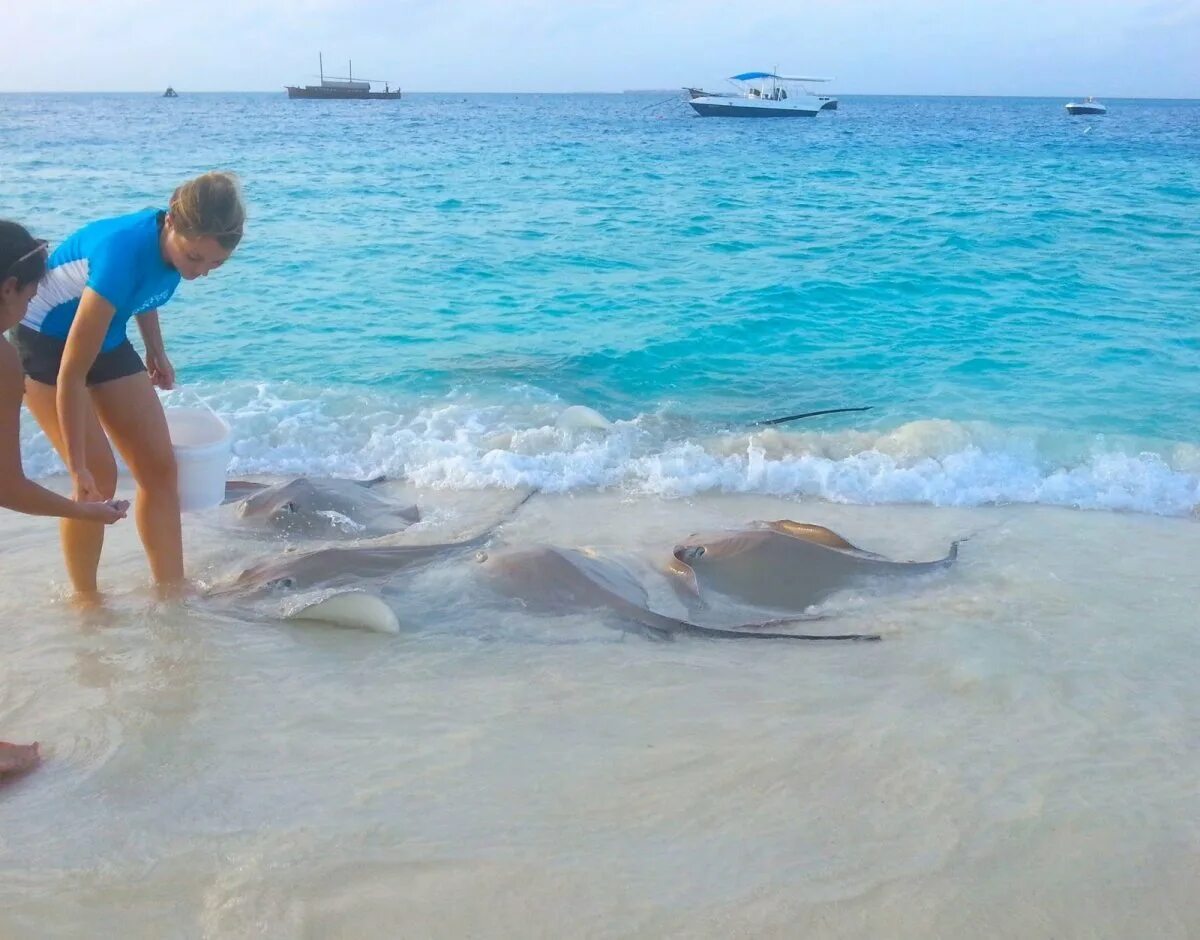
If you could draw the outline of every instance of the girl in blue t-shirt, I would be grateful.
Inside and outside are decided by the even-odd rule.
[[[209,172],[177,188],[166,211],[150,209],[93,223],[71,235],[49,256],[47,269],[14,336],[26,375],[25,403],[68,467],[76,501],[110,499],[115,492],[117,471],[110,440],[118,448],[136,483],[135,519],[156,584],[169,593],[183,585],[182,541],[176,465],[164,413],[153,387],[172,389],[176,374],[163,346],[157,309],[169,300],[179,282],[204,277],[230,257],[242,237],[245,212],[234,176]],[[96,575],[104,537],[103,525],[64,518],[60,529],[67,569],[78,598],[85,601],[98,597]],[[135,317],[147,354],[144,364],[126,336],[127,322]]]
[[[47,243],[32,237],[26,229],[15,222],[0,220],[0,507],[34,515],[57,516],[105,524],[113,523],[125,517],[129,503],[115,501],[93,502],[76,502],[42,487],[25,477],[20,454],[20,413],[23,394],[23,379],[18,354],[4,337],[4,333],[22,318],[46,269]],[[34,768],[40,762],[39,743],[19,744],[0,741],[0,782]]]

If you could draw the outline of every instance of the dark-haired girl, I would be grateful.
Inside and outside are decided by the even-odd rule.
[[[14,222],[0,220],[0,507],[34,515],[54,516],[93,523],[110,524],[124,517],[129,503],[106,501],[77,502],[54,493],[27,479],[22,468],[19,431],[21,402],[24,392],[22,369],[18,354],[2,335],[23,317],[46,267],[47,244],[33,238],[26,229]]]
[[[20,224],[0,219],[0,507],[36,515],[58,516],[95,523],[110,524],[124,517],[129,504],[122,502],[77,502],[54,493],[27,479],[22,469],[19,430],[23,383],[21,365],[17,353],[4,338],[4,333],[22,318],[45,270],[47,249],[46,242],[34,239]],[[16,744],[0,741],[0,780],[32,770],[40,761],[38,743]]]

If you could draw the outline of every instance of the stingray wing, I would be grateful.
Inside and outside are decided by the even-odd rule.
[[[681,560],[676,558],[666,566],[666,571],[670,578],[670,584],[683,594],[686,600],[701,600],[700,588],[695,571],[692,567]]]
[[[249,481],[234,480],[226,482],[223,504],[240,501],[268,487],[268,485]]]
[[[399,633],[400,624],[393,610],[377,595],[358,590],[334,591],[315,601],[303,602],[283,614],[284,619],[290,621],[300,620],[317,622],[338,626],[392,634]]]
[[[817,524],[801,523],[790,520],[779,520],[761,524],[780,534],[843,551],[853,552],[864,557],[883,560],[884,556],[859,548],[831,529]]]

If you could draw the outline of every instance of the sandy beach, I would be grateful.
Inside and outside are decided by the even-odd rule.
[[[80,445],[82,381],[124,463],[116,495],[135,505],[106,535],[97,608],[73,603],[55,521],[0,510],[0,738],[5,766],[42,757],[20,777],[0,768],[0,940],[372,940],[974,940],[1200,939],[1200,576],[1200,71],[1200,3],[939,5],[928,1],[733,8],[721,3],[101,3],[8,4],[0,86],[0,310],[21,336],[21,362],[10,361],[6,506],[31,509],[29,480],[68,492],[56,423],[80,494],[113,478],[93,427]],[[141,518],[162,584],[181,576],[172,487],[210,507],[233,480],[245,501],[183,514],[183,570],[195,589],[169,603],[156,593],[134,520]],[[168,442],[138,368],[139,353],[168,413]],[[81,591],[92,588],[85,536],[71,570]],[[18,420],[18,367],[31,379]]]
[[[471,558],[434,564],[382,586],[403,625],[399,636],[280,621],[243,622],[196,599],[181,606],[153,602],[132,524],[113,531],[101,573],[110,593],[106,611],[80,615],[65,602],[54,525],[9,514],[0,517],[0,727],[6,740],[41,740],[45,765],[0,790],[0,933],[6,936],[74,936],[83,922],[97,935],[160,936],[820,936],[859,937],[1194,936],[1199,928],[1200,829],[1193,813],[1198,709],[1194,688],[1197,526],[1194,520],[1037,507],[867,507],[751,496],[667,500],[608,493],[535,497],[497,531],[496,545],[548,543],[667,558],[674,542],[691,531],[784,517],[827,525],[864,547],[900,558],[938,558],[951,540],[970,536],[954,569],[901,586],[843,592],[824,606],[840,626],[881,631],[880,644],[813,645],[684,639],[659,643],[595,613],[537,616],[481,592]],[[186,517],[189,570],[209,585],[284,547],[241,532],[228,509]],[[404,539],[438,541],[500,518],[512,492],[409,491],[426,516]]]

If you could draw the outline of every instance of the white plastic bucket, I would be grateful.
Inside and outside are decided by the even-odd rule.
[[[227,423],[208,408],[173,407],[164,409],[178,468],[178,490],[182,512],[206,509],[219,505],[224,499],[227,468],[231,457],[231,432]]]

